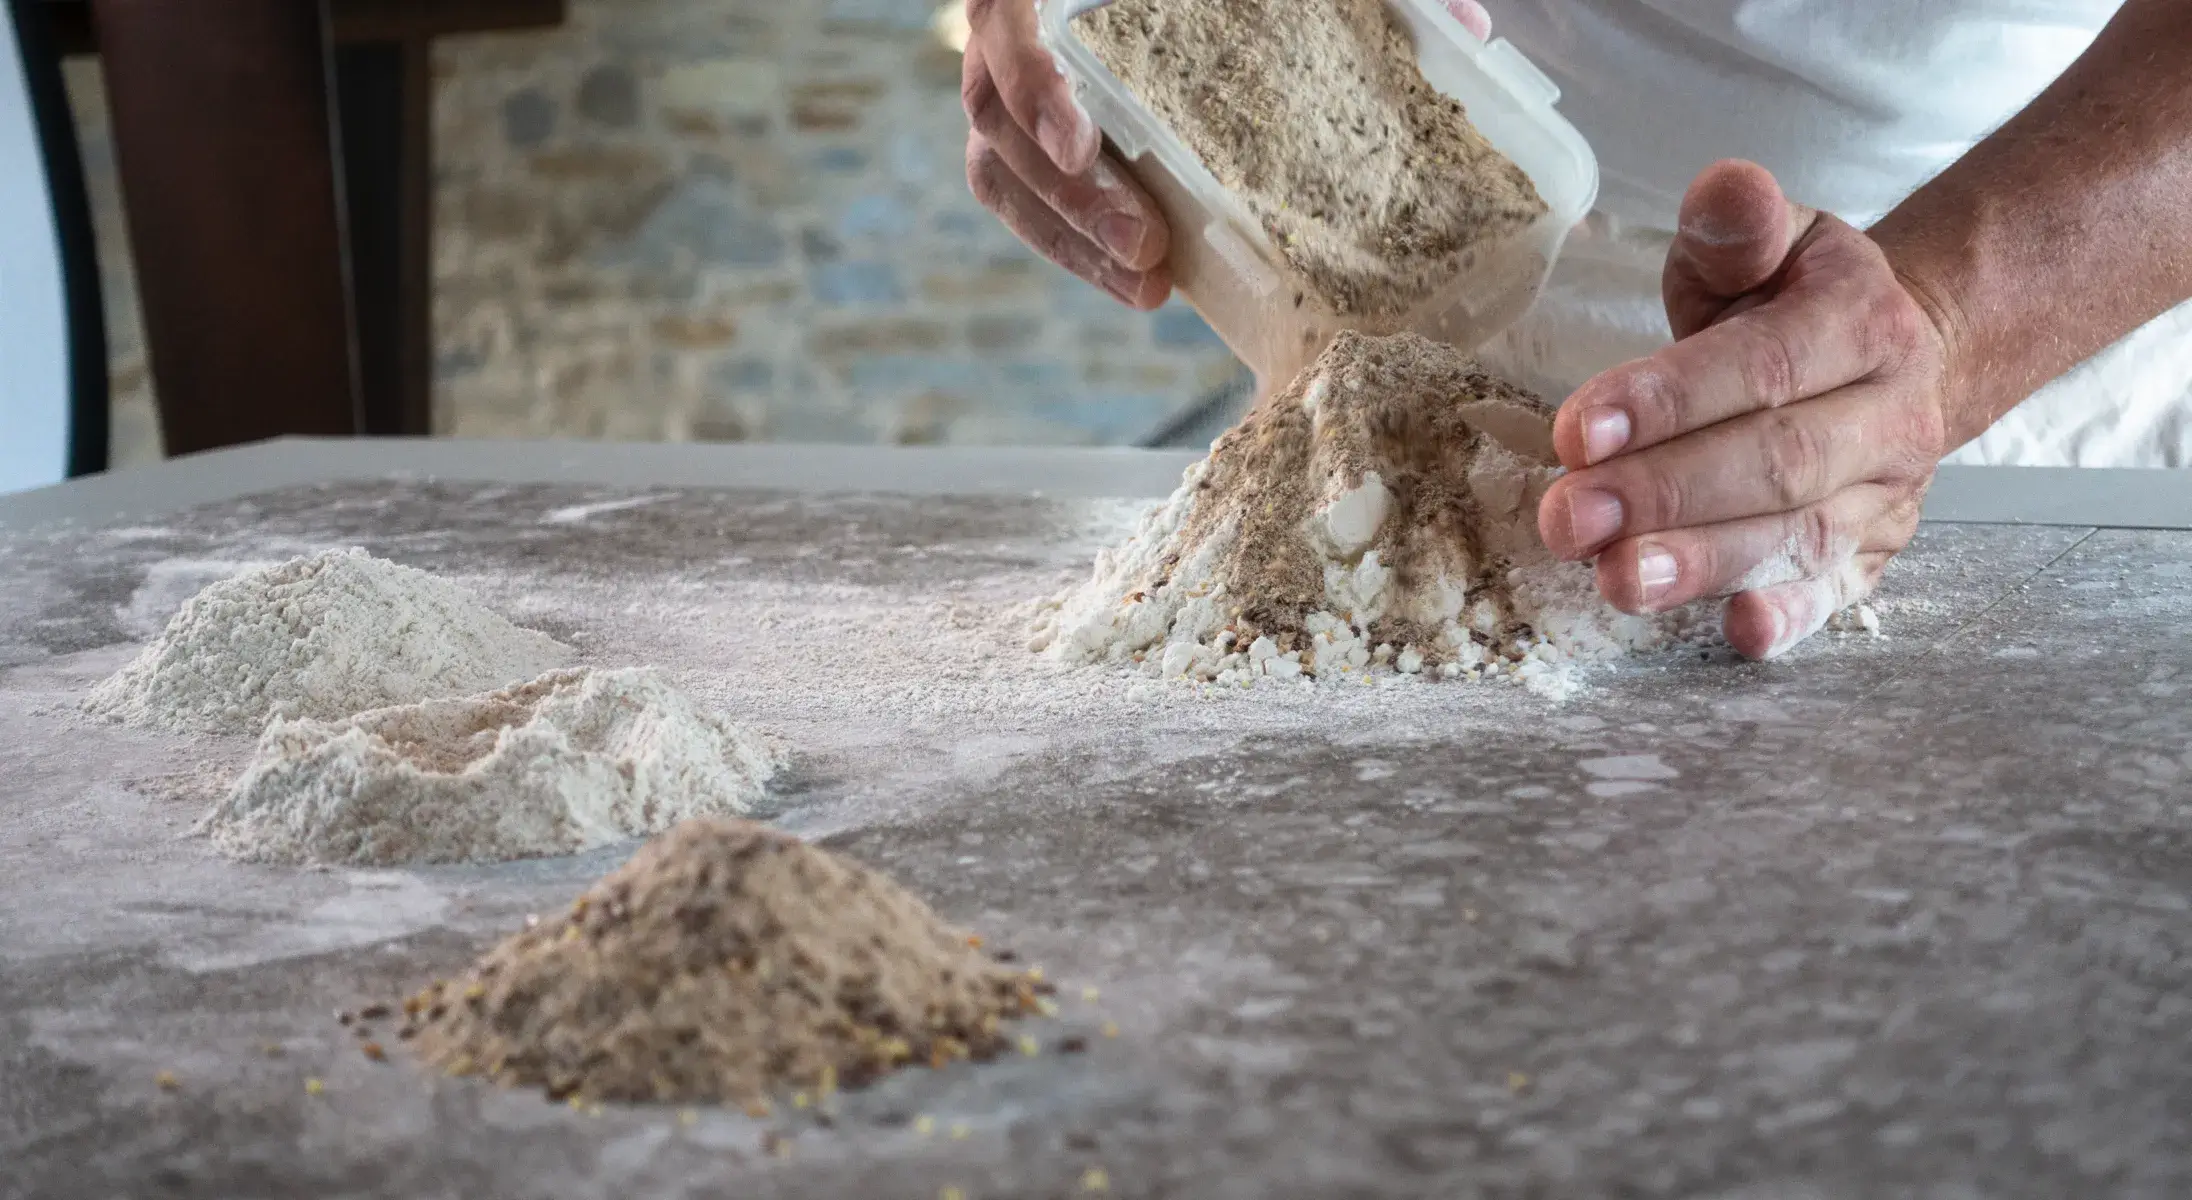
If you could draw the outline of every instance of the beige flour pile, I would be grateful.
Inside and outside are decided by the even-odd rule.
[[[744,814],[758,802],[786,759],[782,746],[705,710],[653,668],[610,670],[580,668],[553,672],[521,685],[474,696],[377,709],[338,721],[277,721],[263,734],[251,764],[199,826],[223,852],[246,860],[381,865],[498,861],[566,854],[662,831],[691,816]]]
[[[1695,622],[1691,612],[1648,618],[1619,613],[1599,598],[1591,566],[1557,561],[1535,531],[1537,503],[1559,473],[1550,448],[1551,409],[1532,396],[1487,374],[1463,353],[1409,333],[1382,339],[1344,332],[1309,369],[1224,435],[1125,544],[1100,554],[1092,579],[1041,607],[1030,646],[1070,665],[1110,663],[1155,677],[1250,685],[1262,680],[1355,679],[1374,673],[1513,678],[1562,695],[1575,684],[1577,664],[1664,644]]]
[[[1076,18],[1075,31],[1106,66],[1243,202],[1299,277],[1333,312],[1379,319],[1403,315],[1470,264],[1472,251],[1529,226],[1548,210],[1527,176],[1472,127],[1461,105],[1424,81],[1409,34],[1382,0],[1120,0]]]
[[[991,1058],[1005,1046],[1002,1022],[1037,1011],[1048,985],[990,962],[967,935],[944,925],[922,901],[876,872],[761,826],[734,819],[699,819],[680,824],[579,897],[569,912],[509,937],[459,979],[434,985],[406,1001],[404,1033],[425,1061],[455,1075],[479,1074],[507,1087],[541,1087],[554,1099],[763,1103],[772,1090],[857,1087],[904,1064]]]
[[[258,734],[272,718],[341,719],[369,709],[478,692],[527,679],[571,662],[576,652],[544,634],[516,627],[455,583],[354,549],[303,557],[212,584],[188,600],[156,640],[120,672],[99,684],[85,701],[85,710],[131,725],[179,731]]]

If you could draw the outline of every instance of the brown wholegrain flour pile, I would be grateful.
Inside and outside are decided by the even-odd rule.
[[[1402,316],[1468,265],[1473,251],[1531,224],[1548,211],[1528,176],[1473,128],[1461,105],[1424,81],[1409,34],[1382,0],[1120,0],[1075,18],[1075,31],[1100,59],[1247,207],[1296,274],[1334,313],[1378,319]]]
[[[551,1098],[579,1101],[731,1101],[760,1106],[775,1089],[857,1087],[904,1064],[990,1058],[1004,1046],[1001,1022],[1040,1010],[1048,984],[995,964],[975,948],[978,941],[943,924],[922,901],[876,872],[753,823],[729,817],[688,820],[642,848],[627,864],[586,891],[565,915],[539,921],[496,947],[457,980],[436,984],[405,1001],[406,1036],[426,1062],[454,1075],[482,1075],[504,1086],[543,1088]]]
[[[1109,664],[1150,676],[1247,687],[1266,681],[1367,681],[1372,673],[1509,678],[1561,696],[1573,688],[1578,665],[1667,643],[1695,624],[1692,611],[1643,618],[1614,611],[1597,593],[1592,567],[1555,560],[1537,536],[1537,505],[1559,472],[1550,448],[1551,409],[1535,397],[1488,374],[1462,352],[1412,334],[1378,338],[1344,332],[1287,390],[1266,400],[1223,436],[1125,544],[1100,554],[1091,579],[1039,608],[1029,645],[1069,665]]]

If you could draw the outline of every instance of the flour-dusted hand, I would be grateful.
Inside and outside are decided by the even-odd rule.
[[[1724,625],[1730,645],[1753,659],[1777,656],[1818,630],[1833,613],[1869,594],[1890,559],[1914,536],[1922,500],[1949,440],[1951,373],[1942,332],[1871,237],[1835,218],[1789,202],[1770,173],[1751,163],[1723,162],[1700,174],[1686,196],[1662,284],[1675,344],[1589,380],[1562,408],[1555,426],[1556,448],[1570,472],[1547,494],[1540,511],[1541,536],[1556,553],[1575,560],[1596,556],[1599,586],[1610,603],[1632,612],[1660,611],[1705,597],[1728,596]]]
[[[971,35],[963,60],[962,99],[972,127],[966,153],[967,178],[976,197],[1031,248],[1131,307],[1144,310],[1158,308],[1171,294],[1172,280],[1166,265],[1171,233],[1154,201],[1103,146],[1102,135],[1072,95],[1072,87],[1037,37],[1036,0],[968,0],[966,9]],[[1490,20],[1477,0],[1442,0],[1451,13],[1480,38],[1489,37]]]

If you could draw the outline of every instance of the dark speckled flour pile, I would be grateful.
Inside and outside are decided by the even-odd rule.
[[[1039,607],[1030,626],[1030,647],[1058,662],[1238,688],[1368,682],[1376,675],[1507,680],[1556,698],[1573,695],[1589,665],[1669,645],[1696,632],[1699,610],[1640,616],[1617,612],[1599,595],[1591,566],[1557,560],[1537,536],[1537,505],[1560,471],[1550,449],[1551,408],[1485,372],[1459,350],[1408,333],[1380,339],[1344,332],[1290,387],[1266,400],[1219,440],[1165,504],[1149,511],[1130,539],[1099,555],[1091,577]]]
[[[570,911],[510,937],[456,981],[436,984],[406,1001],[407,1031],[424,1060],[454,1075],[482,1074],[506,1086],[543,1088],[553,1099],[762,1102],[776,1089],[857,1087],[904,1064],[991,1058],[1005,1046],[1002,1022],[1039,1010],[1041,981],[996,965],[976,949],[977,940],[944,925],[922,901],[873,871],[758,825],[734,819],[694,819],[674,828],[577,899]]]

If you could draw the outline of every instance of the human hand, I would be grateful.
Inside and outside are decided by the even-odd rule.
[[[977,199],[1038,253],[1131,307],[1146,310],[1161,306],[1171,293],[1171,278],[1166,266],[1170,233],[1154,201],[1103,147],[1101,133],[1073,97],[1072,87],[1038,39],[1035,0],[967,0],[966,13],[971,35],[963,59],[962,100],[971,125],[966,154],[967,179]],[[1444,0],[1449,10],[1480,38],[1489,36],[1489,20],[1477,0]]]
[[[1154,201],[1103,148],[1101,133],[1073,96],[1073,88],[1037,37],[1036,0],[968,0],[966,10],[971,34],[963,60],[962,98],[971,126],[965,159],[969,183],[976,198],[1035,251],[1136,310],[1160,307],[1171,293],[1171,277],[1165,265],[1170,233]]]
[[[1612,605],[1634,613],[1662,611],[1702,598],[1727,596],[1724,631],[1733,648],[1753,659],[1773,658],[1817,631],[1834,613],[1870,594],[1887,564],[1915,533],[1921,502],[1950,439],[1953,374],[1942,331],[1872,238],[1836,218],[1791,203],[1770,174],[1753,163],[1721,162],[1703,172],[1688,190],[1663,277],[1663,298],[1677,342],[1653,355],[1615,368],[1585,383],[1558,412],[1555,448],[1570,472],[1549,490],[1539,512],[1540,533],[1553,552],[1572,561],[1595,557],[1599,590]]]

